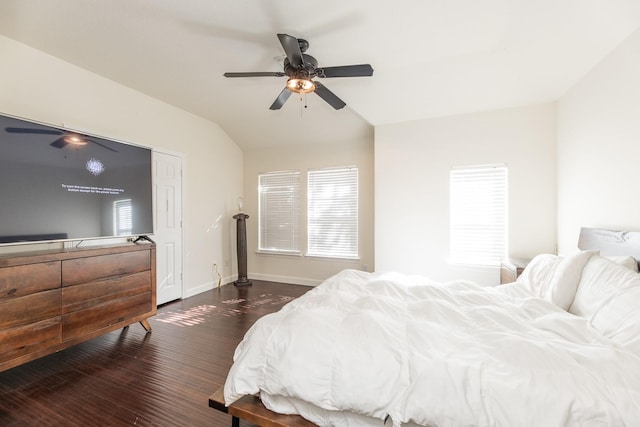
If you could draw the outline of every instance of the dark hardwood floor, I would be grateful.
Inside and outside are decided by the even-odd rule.
[[[0,374],[0,426],[231,426],[231,417],[208,407],[208,397],[223,384],[231,364],[234,350],[248,328],[261,316],[279,310],[284,304],[308,291],[309,287],[260,281],[254,281],[252,286],[239,288],[229,285],[160,307],[156,316],[149,320],[153,331],[147,335],[139,323],[1,373]]]

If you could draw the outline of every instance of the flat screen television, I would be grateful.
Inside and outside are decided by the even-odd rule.
[[[0,114],[0,245],[32,242],[74,240],[147,235],[153,233],[152,168],[151,149]]]

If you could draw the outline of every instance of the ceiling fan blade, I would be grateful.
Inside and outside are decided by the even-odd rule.
[[[270,107],[270,110],[277,110],[281,108],[288,99],[290,96],[292,92],[288,89],[285,87],[281,92],[273,103]]]
[[[65,141],[64,137],[61,137],[51,143],[50,142],[50,146],[61,149],[62,148],[69,144],[67,143],[69,142]]]
[[[372,76],[374,70],[370,64],[358,64],[360,65],[339,66],[331,67],[317,68],[316,71],[317,77],[323,78],[340,77],[357,77]]]
[[[233,78],[240,77],[281,77],[286,75],[282,72],[227,72],[223,73],[224,77],[229,77]]]
[[[115,152],[117,152],[119,151],[115,149],[106,145],[91,139],[86,139],[86,141],[93,143],[108,150]]]
[[[9,133],[15,133],[32,134],[55,135],[62,135],[63,131],[49,130],[45,129],[29,128],[5,127],[5,131]]]
[[[315,93],[334,108],[337,110],[341,109],[347,105],[325,86],[318,82],[314,80],[315,88]]]
[[[301,67],[304,63],[302,54],[299,43],[297,38],[291,36],[286,34],[277,34],[283,48],[291,65],[296,68]]]

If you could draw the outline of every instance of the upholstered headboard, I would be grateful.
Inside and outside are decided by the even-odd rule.
[[[638,261],[640,261],[640,232],[636,231],[620,231],[582,227],[578,243],[578,248],[582,250],[596,249],[600,250],[600,254],[604,256],[632,256]]]

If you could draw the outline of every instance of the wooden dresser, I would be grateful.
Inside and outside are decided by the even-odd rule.
[[[150,327],[147,319],[156,314],[155,244],[131,244],[17,253],[0,256],[0,372],[10,368],[139,321],[148,332]]]

